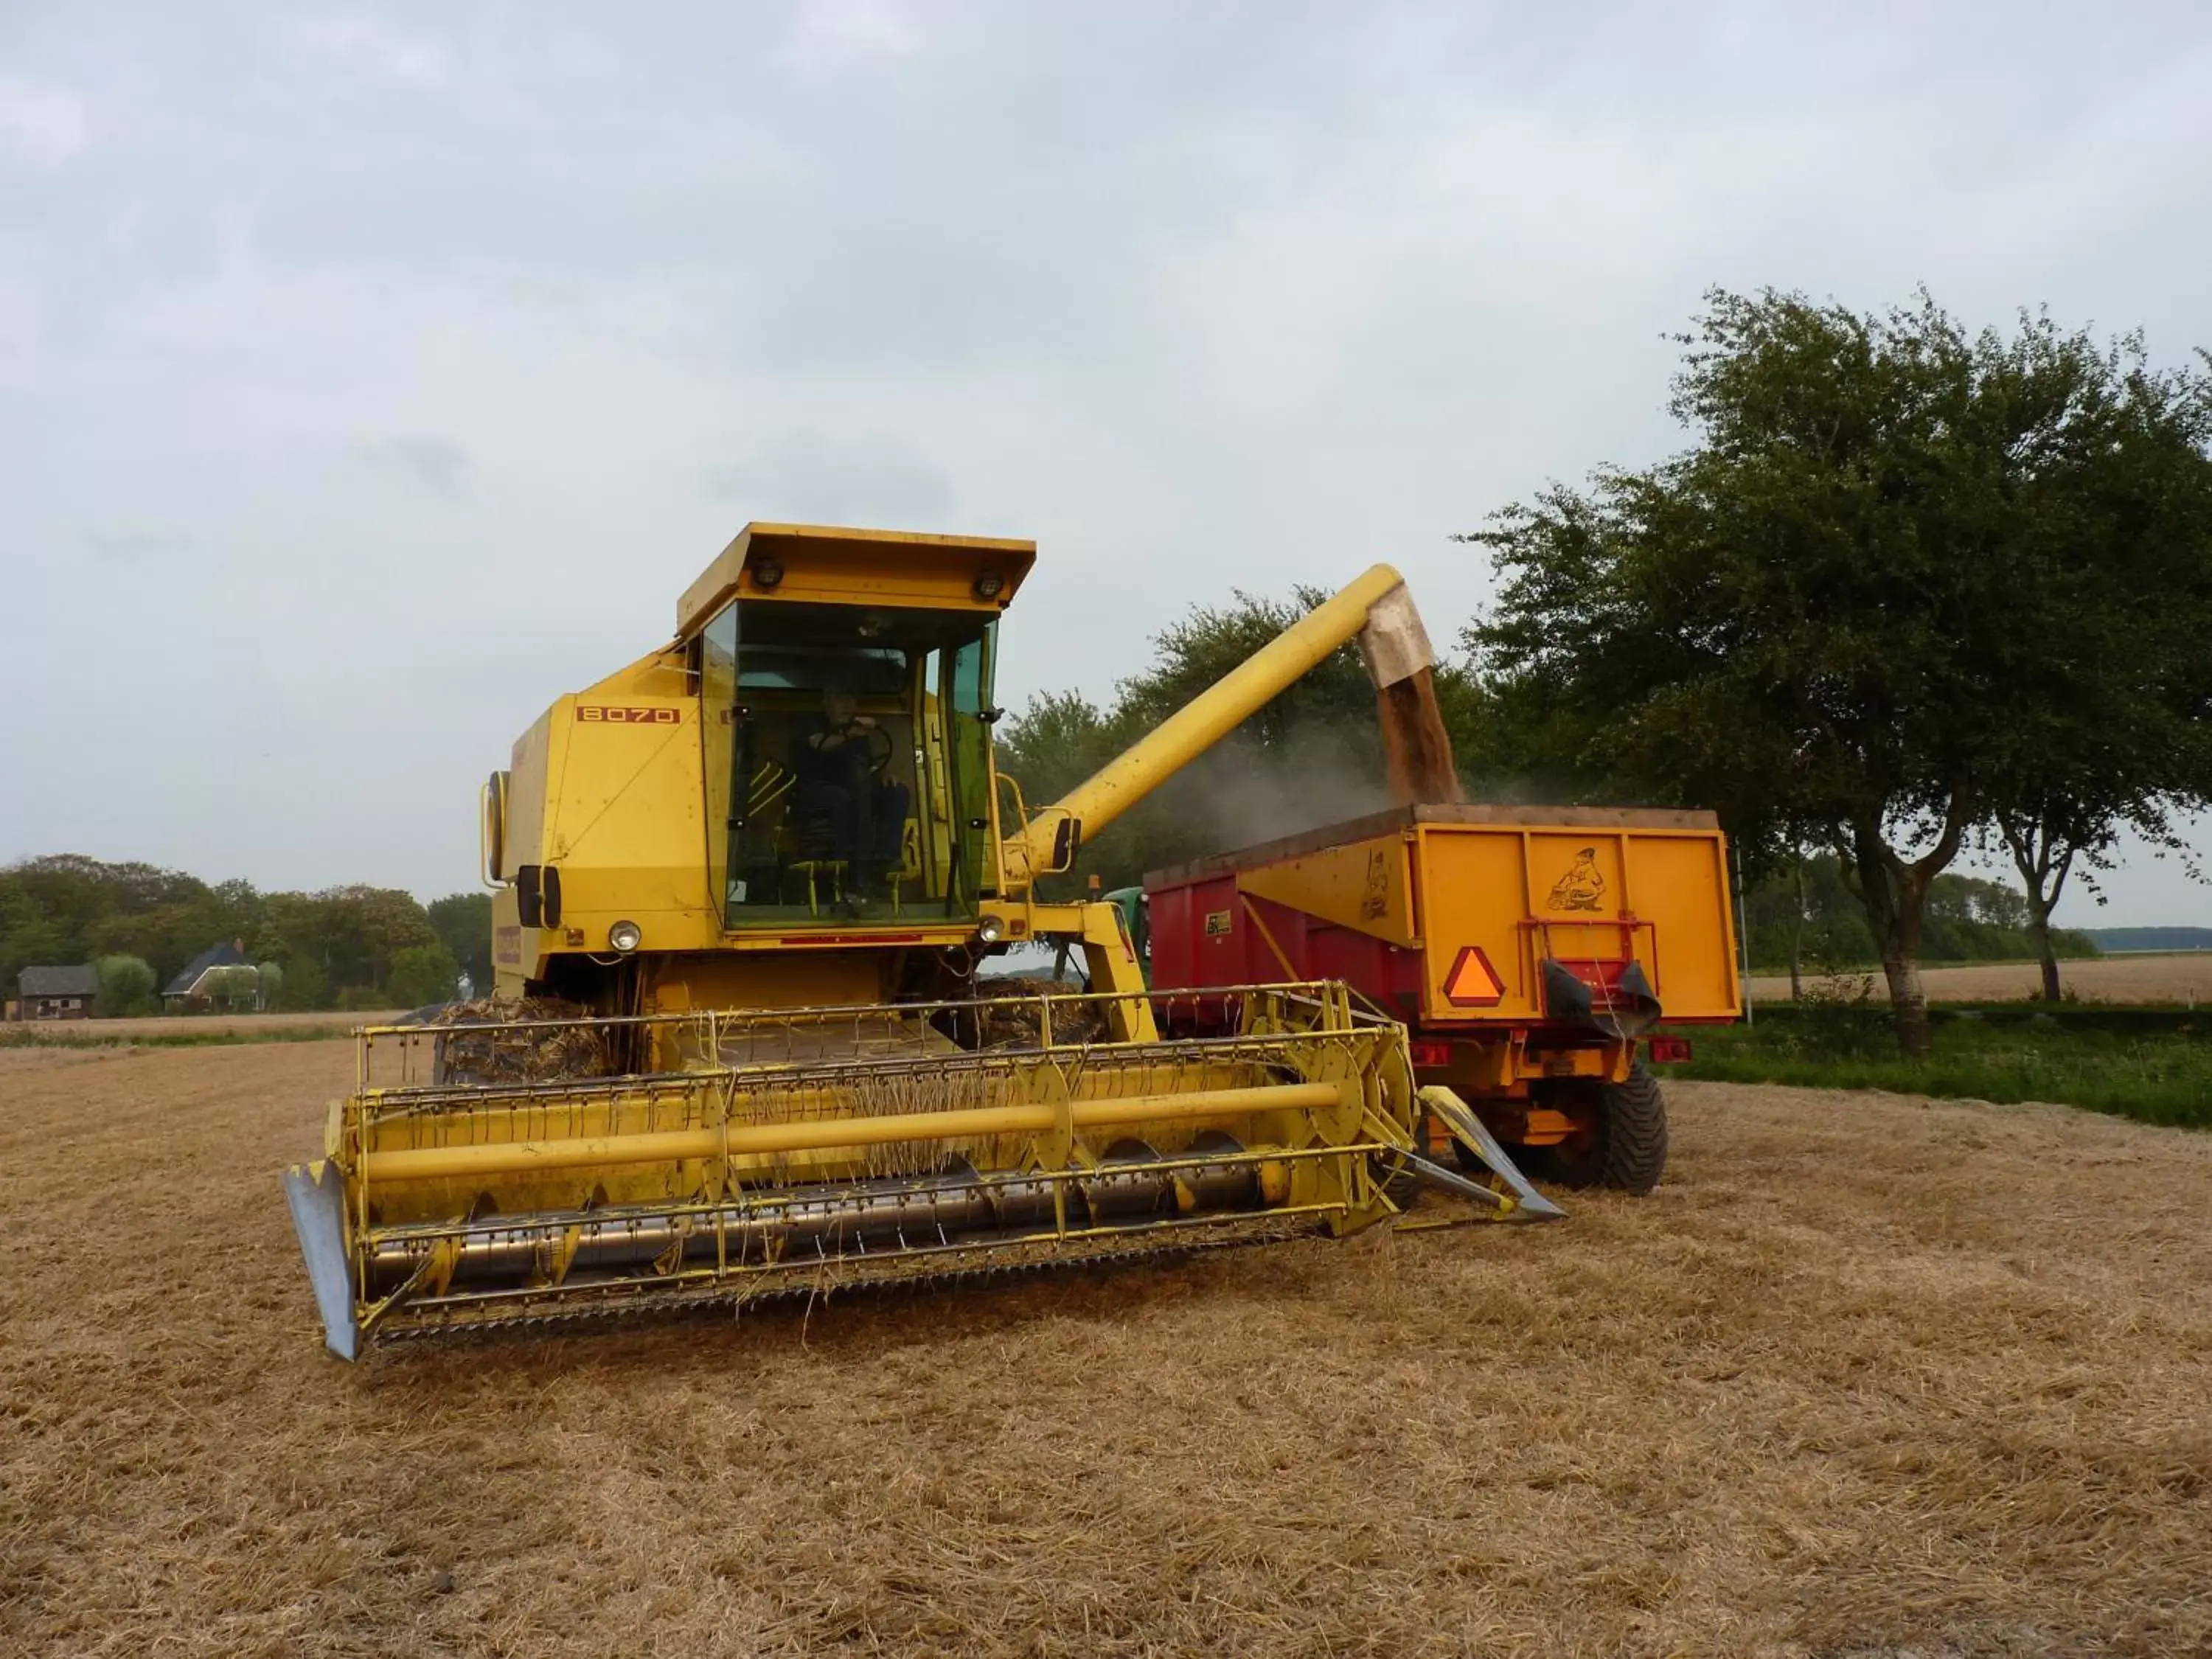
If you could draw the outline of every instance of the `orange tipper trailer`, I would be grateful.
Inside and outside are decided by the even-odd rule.
[[[1644,1061],[1686,1058],[1681,1039],[1650,1036],[1656,1024],[1729,1023],[1742,1013],[1723,836],[1712,813],[1697,811],[1417,804],[1147,875],[1145,883],[1153,988],[1161,992],[1277,980],[1341,980],[1410,1030],[1418,1083],[1448,1085],[1538,1177],[1648,1193],[1659,1179],[1668,1151],[1664,1099]],[[1202,1026],[1210,1005],[1193,998],[1174,1004]]]

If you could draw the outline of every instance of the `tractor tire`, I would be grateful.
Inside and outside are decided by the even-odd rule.
[[[1658,1080],[1638,1060],[1625,1082],[1595,1086],[1596,1121],[1595,1132],[1584,1146],[1564,1145],[1540,1149],[1542,1156],[1530,1158],[1532,1173],[1577,1189],[1605,1187],[1641,1196],[1650,1194],[1659,1182],[1668,1158],[1668,1135],[1665,1103]]]

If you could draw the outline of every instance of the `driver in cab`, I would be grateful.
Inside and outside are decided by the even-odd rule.
[[[829,847],[811,851],[846,863],[852,878],[848,893],[855,906],[879,884],[885,871],[896,861],[908,803],[906,787],[886,775],[896,744],[874,718],[858,713],[851,694],[835,689],[824,691],[823,712],[799,727],[793,752],[797,810],[805,818],[826,829]]]

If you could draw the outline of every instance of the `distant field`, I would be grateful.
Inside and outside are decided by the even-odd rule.
[[[357,1026],[389,1022],[401,1011],[355,1011],[224,1016],[160,1016],[138,1018],[27,1022],[0,1025],[0,1042],[32,1037],[39,1041],[109,1043],[142,1039],[196,1037],[207,1039],[304,1035],[312,1033],[345,1034]]]
[[[2061,963],[2061,983],[2085,1000],[2122,1004],[2212,1002],[2212,952],[2188,952],[2166,955],[2120,956]],[[2040,993],[2040,969],[2034,963],[1928,969],[1923,973],[1930,999],[1954,1001],[2026,1000]],[[1754,1000],[1770,1001],[1787,999],[1790,990],[1787,975],[1758,975],[1750,983]],[[1872,970],[1878,995],[1882,991],[1880,970]]]
[[[2161,926],[2133,927],[2102,927],[2075,930],[2085,933],[2106,952],[2147,951],[2158,952],[2212,951],[2212,927]]]

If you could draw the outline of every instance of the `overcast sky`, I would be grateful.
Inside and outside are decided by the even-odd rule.
[[[476,785],[544,705],[665,640],[678,592],[745,520],[789,519],[1035,537],[1041,562],[1008,626],[1001,700],[1072,684],[1101,695],[1190,600],[1343,580],[1377,558],[1404,568],[1440,641],[1484,600],[1485,561],[1445,538],[1545,483],[1675,447],[1661,407],[1678,329],[1708,285],[1791,287],[1870,307],[1920,283],[1976,324],[2046,301],[2062,322],[2144,331],[2162,361],[2212,340],[2212,5],[1978,4],[911,5],[864,0],[775,5],[92,5],[0,0],[0,859],[71,849],[291,887],[368,879],[432,896],[472,883]],[[2212,892],[2141,860],[2072,921],[2212,922]]]

